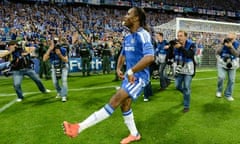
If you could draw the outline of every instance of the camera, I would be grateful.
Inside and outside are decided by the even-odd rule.
[[[223,59],[223,60],[226,64],[226,66],[228,69],[232,68],[232,60],[230,56],[231,55],[226,55]]]
[[[53,41],[55,45],[58,43],[59,39],[60,38],[54,37]]]
[[[179,74],[182,70],[182,65],[177,65],[176,68],[176,74]]]
[[[54,43],[54,52],[56,49],[60,49],[61,45],[58,43],[59,39],[60,38],[54,37],[53,41]]]
[[[3,70],[2,73],[3,75],[7,77],[11,75],[12,75],[11,67],[8,68]]]
[[[169,45],[173,47],[179,42],[177,39],[176,39],[169,41]]]
[[[23,42],[17,42],[17,45],[15,49],[16,51],[20,51],[23,50],[22,43]]]
[[[56,49],[60,49],[62,47],[60,46],[62,45],[58,44],[54,46],[54,52]]]
[[[61,78],[62,72],[62,68],[61,64],[55,64],[54,67],[55,72],[56,76],[56,78]]]
[[[230,38],[226,38],[223,40],[223,44],[231,42],[233,40]]]

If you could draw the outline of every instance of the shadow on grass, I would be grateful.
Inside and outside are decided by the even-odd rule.
[[[232,111],[231,106],[231,102],[228,101],[223,98],[217,98],[212,101],[212,102],[204,104],[203,106],[202,113],[207,113],[205,114],[209,113],[224,114],[227,112],[228,113]]]
[[[205,121],[206,124],[209,124],[210,128],[211,127],[217,126],[222,124],[221,123],[232,118],[233,110],[231,107],[231,103],[224,99],[216,99],[212,102],[204,104],[201,111],[200,111],[203,116],[203,122]]]
[[[102,107],[107,103],[108,103],[109,100],[101,97],[97,98],[95,96],[93,100],[93,98],[89,98],[84,100],[82,104],[81,102],[81,105],[88,108],[92,108],[94,111],[94,109],[97,110]]]
[[[154,141],[157,143],[162,143],[162,141],[161,137],[163,137],[168,134],[171,130],[178,122],[181,117],[185,115],[184,114],[182,111],[182,104],[177,104],[163,111],[154,111],[157,112],[152,115],[146,120],[140,122],[138,121],[136,119],[136,122],[138,122],[137,125],[140,129],[139,129],[141,133],[142,130],[142,138],[141,143],[148,143],[148,141]],[[149,133],[145,135],[147,135],[151,134],[151,137],[144,137],[145,134],[143,133]],[[148,124],[145,124],[146,123]]]
[[[57,99],[49,94],[37,93],[35,94],[31,94],[25,97],[22,103],[25,104],[40,105],[50,104],[55,102],[60,100],[58,99]],[[33,98],[36,97],[38,98]]]

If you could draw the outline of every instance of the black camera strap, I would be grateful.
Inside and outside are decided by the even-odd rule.
[[[62,60],[60,58],[56,59],[56,55],[58,57],[56,53],[55,54],[55,49],[53,53],[52,51],[53,59],[53,64],[55,75],[57,79],[61,79],[63,65]]]

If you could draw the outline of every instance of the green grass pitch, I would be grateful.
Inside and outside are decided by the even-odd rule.
[[[44,85],[53,92],[47,94],[39,93],[35,84],[26,77],[23,81],[22,88],[26,95],[24,101],[20,103],[11,103],[16,97],[12,84],[12,78],[0,77],[0,143],[3,144],[102,144],[115,144],[119,143],[121,139],[129,134],[128,130],[124,124],[120,110],[118,108],[112,116],[108,119],[82,132],[77,138],[71,139],[64,135],[61,124],[65,120],[72,122],[80,122],[92,113],[106,104],[110,98],[116,91],[115,87],[120,85],[120,82],[112,82],[115,74],[103,75],[95,75],[88,77],[81,77],[80,74],[71,74],[68,80],[69,89],[68,100],[66,103],[62,103],[59,99],[55,99],[56,93],[54,90],[51,80],[43,80]],[[216,98],[215,93],[216,93],[217,71],[199,71],[193,79],[192,84],[191,107],[188,113],[182,113],[182,94],[174,89],[174,82],[170,85],[168,89],[162,92],[158,92],[159,84],[158,80],[152,80],[152,85],[154,94],[149,102],[143,102],[143,98],[141,95],[132,105],[136,124],[142,136],[141,141],[135,143],[137,144],[236,144],[240,143],[240,139],[239,134],[240,126],[239,122],[240,118],[240,71],[237,72],[236,81],[233,96],[236,99],[232,102],[228,102],[225,98]]]

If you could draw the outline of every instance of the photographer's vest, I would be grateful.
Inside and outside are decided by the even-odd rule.
[[[232,55],[229,49],[229,48],[224,45],[220,54],[220,57],[217,57],[218,63],[218,65],[227,69],[235,69],[239,67],[239,60],[236,56]],[[234,48],[235,49],[237,50],[239,46],[239,43],[236,41],[235,40],[232,44]],[[227,60],[229,57],[232,66],[231,68],[227,67],[227,63],[228,63],[230,62],[226,62],[226,58]]]
[[[176,66],[180,66],[182,67],[180,71],[179,70],[179,74],[194,75],[195,73],[194,54],[191,58],[187,58],[187,57],[183,55],[185,54],[179,49],[175,48],[174,51],[174,60],[176,64]],[[184,50],[185,48],[187,51],[195,44],[192,42],[193,41],[187,40],[185,44]]]
[[[161,41],[163,42],[159,42],[157,43],[156,54],[156,59],[158,63],[165,63],[166,61],[167,50],[164,48],[167,44],[167,41],[165,40]]]
[[[29,54],[22,56],[23,50],[17,50],[13,52],[12,55],[13,60],[11,62],[11,70],[19,70],[28,68],[32,68],[32,66],[33,62],[32,62],[30,54]]]
[[[66,63],[62,61],[61,60],[55,52],[51,52],[50,55],[50,61],[51,65],[59,65],[60,64],[64,65]],[[62,55],[65,56],[67,55],[67,50],[66,49],[61,47],[60,50]]]
[[[55,52],[51,52],[50,55],[50,60],[52,71],[55,72],[57,78],[60,78],[62,73],[62,69],[65,68],[67,68],[67,63],[63,62]],[[65,56],[67,55],[67,50],[65,48],[61,47],[60,50],[62,55]]]
[[[62,46],[61,47],[65,48],[67,52],[67,56],[68,55],[70,50],[70,46],[68,44],[64,43],[60,45]]]

